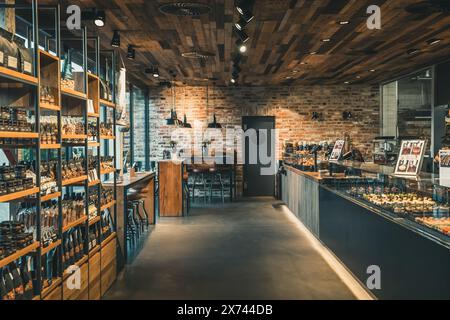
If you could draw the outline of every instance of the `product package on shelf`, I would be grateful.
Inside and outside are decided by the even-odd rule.
[[[84,247],[84,240],[85,231],[84,233],[82,227],[77,227],[67,232],[63,236],[63,266],[64,270],[78,262],[85,254]]]
[[[100,126],[100,135],[105,136],[114,136],[113,127],[112,123],[108,122],[110,123],[101,123]]]
[[[57,98],[58,90],[56,87],[44,86],[44,85],[40,87],[40,102],[43,104],[55,105]]]
[[[41,283],[42,291],[50,287],[58,276],[58,263],[59,265],[58,252],[59,248],[54,248],[41,257]]]
[[[15,166],[10,166],[3,164],[0,168],[0,196],[11,194],[31,189],[35,187],[36,179],[35,175],[29,165],[30,164],[20,163]]]
[[[89,167],[88,177],[88,181],[90,182],[94,182],[99,180],[99,178],[97,170],[98,160],[97,158],[91,158],[93,157],[89,158],[89,162],[88,169]]]
[[[41,130],[40,132],[41,140],[41,144],[45,145],[48,144],[55,144],[57,143],[58,131],[58,118],[55,116],[41,116],[40,123]]]
[[[62,204],[63,222],[63,226],[66,226],[76,221],[81,219],[85,214],[85,202],[83,193],[77,193],[72,195],[66,194],[64,197]]]
[[[98,133],[97,126],[96,122],[90,121],[88,124],[88,137],[89,141],[98,141]]]
[[[47,195],[52,194],[59,191],[58,189],[57,180],[57,172],[58,162],[56,161],[47,161],[49,162],[45,162],[41,163],[40,172],[41,170],[41,195]]]
[[[19,106],[1,106],[0,111],[0,131],[19,132],[34,132],[34,117],[25,107]]]
[[[74,159],[66,161],[63,161],[62,166],[62,175],[64,180],[76,178],[85,175],[85,164],[84,166],[85,161],[82,157],[78,159]]]

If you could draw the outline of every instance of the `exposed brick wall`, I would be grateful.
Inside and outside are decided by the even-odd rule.
[[[373,138],[379,134],[379,91],[378,86],[345,86],[250,87],[226,87],[216,88],[214,92],[210,87],[209,117],[206,105],[206,87],[188,87],[176,89],[176,110],[180,119],[186,114],[189,122],[193,124],[195,119],[201,121],[204,128],[211,121],[213,113],[216,113],[218,121],[225,127],[241,126],[242,116],[262,115],[276,117],[276,127],[279,131],[280,146],[285,140],[298,141],[310,141],[333,140],[343,137],[345,133],[349,134],[352,142],[367,158],[371,158],[372,142]],[[150,88],[151,154],[153,158],[162,158],[163,150],[168,148],[173,127],[167,126],[164,120],[169,117],[172,104],[171,89],[157,88]],[[318,122],[310,120],[313,110],[323,114],[323,120]],[[350,121],[341,120],[343,111],[352,111],[354,118]]]

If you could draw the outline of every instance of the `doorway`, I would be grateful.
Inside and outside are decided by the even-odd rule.
[[[244,196],[251,197],[270,196],[274,196],[275,192],[275,172],[268,174],[265,171],[271,167],[276,166],[276,152],[272,142],[275,126],[275,117],[265,116],[244,116],[242,120],[243,129],[246,134],[245,139],[245,159],[244,169],[243,192]],[[253,158],[255,161],[248,161]]]

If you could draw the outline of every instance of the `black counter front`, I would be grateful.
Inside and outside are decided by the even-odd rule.
[[[360,281],[365,286],[370,274],[367,269],[373,265],[380,268],[381,289],[368,290],[379,299],[450,299],[450,244],[446,235],[440,236],[432,230],[428,232],[403,218],[397,218],[338,191],[329,185],[330,179],[319,179],[309,174],[304,174],[291,167],[287,167],[287,174],[282,178],[283,200],[294,214],[308,227],[319,240],[333,252]]]

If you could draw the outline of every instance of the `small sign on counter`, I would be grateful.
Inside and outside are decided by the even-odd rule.
[[[440,158],[439,164],[440,168],[439,173],[440,181],[440,185],[447,187],[450,187],[450,150],[440,150],[439,153],[439,160]]]
[[[424,155],[424,152],[426,144],[426,140],[402,140],[400,151],[395,170],[395,175],[413,176],[417,176],[421,169]]]

